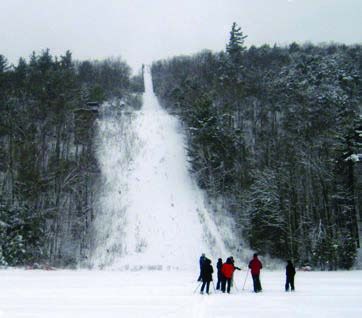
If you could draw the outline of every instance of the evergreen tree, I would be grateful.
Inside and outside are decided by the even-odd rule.
[[[230,38],[228,43],[226,47],[226,51],[232,62],[235,66],[239,66],[241,64],[242,58],[242,54],[246,48],[244,45],[244,41],[247,37],[245,34],[244,36],[242,30],[241,32],[241,27],[238,27],[236,23],[234,21],[230,34]]]

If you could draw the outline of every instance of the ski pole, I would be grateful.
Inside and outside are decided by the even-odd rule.
[[[199,282],[195,289],[193,293],[195,293],[200,286],[202,282]]]
[[[238,293],[239,291],[237,287],[236,283],[233,278],[233,286],[236,290]]]
[[[242,290],[244,290],[246,282],[249,272],[247,269],[246,274],[243,286]]]

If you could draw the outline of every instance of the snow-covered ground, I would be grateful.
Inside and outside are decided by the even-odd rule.
[[[231,295],[215,293],[213,289],[211,295],[200,295],[198,291],[194,292],[198,284],[196,280],[198,273],[186,271],[81,271],[0,270],[0,318],[30,317],[39,318],[102,318],[117,317],[128,318],[141,317],[196,318],[271,317],[296,317],[319,318],[362,317],[362,271],[338,272],[298,272],[296,276],[296,293],[284,293],[284,271],[263,271],[261,278],[264,293],[256,294],[252,292],[252,283],[249,276],[243,291],[245,271],[236,272],[235,285]]]

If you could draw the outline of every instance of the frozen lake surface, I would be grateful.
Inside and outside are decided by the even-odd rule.
[[[198,318],[269,317],[305,317],[309,318],[338,317],[362,317],[362,271],[320,272],[296,272],[296,293],[284,293],[284,271],[263,271],[261,277],[263,292],[259,294],[252,293],[252,282],[249,276],[243,291],[243,287],[246,271],[236,271],[235,286],[230,295],[215,293],[211,285],[211,295],[200,295],[198,289],[194,294],[198,272],[182,271],[90,271],[83,270],[71,271],[61,270],[53,271],[10,269],[12,270],[0,270],[0,318],[30,317],[39,318],[96,318],[121,317],[125,318],[142,317]]]

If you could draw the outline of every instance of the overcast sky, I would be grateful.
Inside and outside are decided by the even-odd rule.
[[[225,49],[232,23],[236,22],[248,37],[245,44],[258,46],[265,43],[285,45],[294,41],[301,43],[309,41],[314,43],[333,42],[350,44],[362,42],[362,0],[176,0],[0,0],[0,52],[12,63],[17,63],[19,57],[28,58],[34,50],[39,53],[48,47],[53,55],[63,55],[67,49],[72,52],[74,59],[96,59],[121,56],[134,70],[138,70],[141,64],[176,55],[195,53],[203,49],[210,49],[214,51],[220,51]]]

